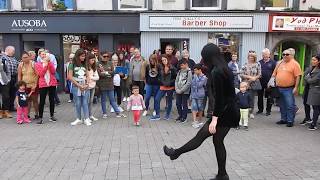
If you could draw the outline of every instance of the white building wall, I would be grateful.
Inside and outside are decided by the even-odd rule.
[[[112,10],[112,0],[96,0],[92,1],[86,0],[77,0],[77,10]]]
[[[311,7],[315,8],[320,9],[320,0],[307,0],[304,4],[302,0],[300,0],[300,8],[298,9],[303,10],[309,10],[310,6]]]
[[[245,63],[247,62],[247,57],[249,49],[250,50],[254,50],[257,54],[257,58],[259,61],[262,57],[262,51],[265,47],[266,48],[266,33],[242,33],[242,38],[240,50],[240,64],[241,66]],[[267,47],[267,48],[271,48],[272,47]]]
[[[255,10],[256,8],[256,0],[248,0],[244,1],[234,0],[228,0],[227,6],[227,10]]]
[[[152,9],[155,10],[185,10],[186,5],[185,4],[185,0],[153,0],[153,5]]]
[[[181,39],[189,39],[190,46],[189,44],[190,57],[195,60],[196,63],[200,62],[201,56],[201,49],[202,49],[204,45],[208,43],[208,33],[206,32],[153,32],[142,32],[141,35],[141,52],[144,57],[149,57],[152,52],[156,49],[160,49],[160,39],[164,39],[163,38],[167,39],[172,38],[172,39],[176,38]]]

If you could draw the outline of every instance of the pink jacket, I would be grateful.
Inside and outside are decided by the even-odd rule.
[[[47,66],[45,67],[43,67],[43,63],[42,62],[38,62],[35,65],[35,69],[38,76],[39,76],[38,85],[39,83],[39,88],[43,88],[52,86],[56,86],[58,85],[57,81],[55,77],[55,73],[56,71],[54,66],[52,62],[49,62]],[[48,70],[49,72],[50,78],[49,84],[46,83],[45,76],[47,72]]]

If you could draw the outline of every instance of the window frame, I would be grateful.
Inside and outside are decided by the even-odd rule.
[[[4,9],[0,8],[0,12],[5,11],[9,11],[10,7],[9,5],[10,1],[11,0],[4,0],[2,1],[6,1],[6,8],[2,8]]]
[[[190,9],[193,10],[221,10],[221,6],[222,0],[217,0],[218,5],[215,7],[193,7],[192,4],[193,0],[190,0]]]
[[[118,0],[118,10],[127,11],[125,10],[132,11],[143,11],[148,10],[148,0],[144,0],[145,2],[145,7],[143,8],[121,8],[121,2],[120,1],[122,0]]]
[[[293,0],[288,0],[288,7],[265,7],[265,9],[263,9],[262,2],[261,5],[260,10],[265,10],[275,11],[279,11],[283,10],[287,8],[292,8],[293,6]]]
[[[23,7],[23,1],[25,0],[20,0],[21,6],[21,10],[24,11],[26,10],[31,11],[37,11],[41,9],[39,2],[39,0],[34,0],[35,2],[36,3],[34,8],[27,8]],[[25,3],[24,4],[25,6]]]

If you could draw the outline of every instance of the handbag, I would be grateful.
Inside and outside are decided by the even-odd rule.
[[[250,83],[250,88],[253,90],[261,90],[262,88],[260,81],[261,80],[257,80]]]

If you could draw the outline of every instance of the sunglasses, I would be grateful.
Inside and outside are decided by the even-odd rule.
[[[290,56],[290,54],[281,54],[284,56]]]
[[[108,58],[110,56],[107,55],[105,56],[102,57],[104,58]]]
[[[255,51],[251,50],[250,49],[249,53],[255,53]]]

